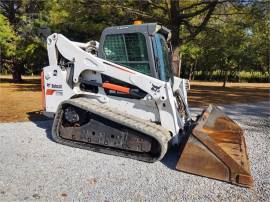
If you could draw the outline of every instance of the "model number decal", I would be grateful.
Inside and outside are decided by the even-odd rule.
[[[55,89],[62,89],[62,85],[60,84],[53,84],[47,83],[47,87]]]

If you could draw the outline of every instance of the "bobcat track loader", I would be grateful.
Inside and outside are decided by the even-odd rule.
[[[44,68],[41,77],[42,83],[43,105],[45,114],[55,116],[52,128],[52,136],[54,141],[66,145],[117,156],[126,157],[147,162],[154,162],[162,159],[171,146],[176,146],[180,148],[180,157],[175,169],[186,172],[230,182],[245,187],[251,187],[253,182],[250,172],[249,163],[242,129],[218,108],[211,105],[193,122],[188,106],[187,97],[188,81],[174,76],[171,72],[171,65],[170,30],[155,23],[147,24],[119,26],[106,28],[101,35],[100,42],[92,41],[85,43],[74,42],[62,35],[55,33],[49,36],[47,40],[47,46],[49,62],[49,66]]]

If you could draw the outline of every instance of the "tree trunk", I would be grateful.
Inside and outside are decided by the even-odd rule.
[[[21,83],[22,81],[22,77],[21,64],[17,62],[15,62],[13,67],[12,70],[12,74],[13,82],[17,83]]]
[[[220,82],[222,77],[223,71],[221,68],[220,73],[218,78],[218,82],[219,80]]]
[[[207,67],[203,67],[205,68],[207,68],[202,70],[201,79],[202,80],[206,81],[208,78],[207,79],[208,72]]]
[[[177,47],[173,49],[172,60],[172,70],[174,75],[178,77],[180,77],[181,70],[180,61],[180,49],[181,48]]]
[[[180,77],[181,70],[180,61],[180,39],[179,35],[180,29],[180,20],[179,13],[180,15],[179,6],[179,2],[174,0],[171,0],[170,5],[171,3],[170,12],[170,27],[172,35],[171,39],[172,47],[172,71],[175,76]]]
[[[195,62],[192,73],[191,78],[191,80],[194,80],[194,74],[197,69],[198,59],[196,59]]]
[[[210,69],[209,76],[209,81],[212,81],[213,73],[212,69],[211,71]]]
[[[193,64],[190,69],[189,74],[189,78],[188,76],[189,80],[191,80],[192,76],[193,69],[195,65],[196,64]]]
[[[226,85],[228,78],[228,70],[225,70],[225,73],[223,82],[223,86],[225,89]]]

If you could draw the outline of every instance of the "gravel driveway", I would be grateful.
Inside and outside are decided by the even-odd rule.
[[[270,106],[268,102],[261,102],[256,104],[248,104],[225,106],[224,110],[246,130],[246,139],[253,177],[255,182],[254,188],[250,189],[242,188],[226,183],[176,171],[173,168],[175,161],[174,155],[176,151],[172,151],[160,162],[150,164],[128,159],[96,153],[84,150],[69,147],[54,143],[50,139],[50,133],[51,121],[36,122],[8,123],[0,124],[0,201],[30,201],[34,200],[43,201],[178,201],[182,200],[195,201],[263,201],[270,200],[270,159],[269,155],[270,143]],[[200,109],[192,109],[193,113],[199,113]]]

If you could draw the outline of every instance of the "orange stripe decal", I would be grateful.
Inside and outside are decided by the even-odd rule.
[[[129,94],[130,90],[130,88],[121,86],[119,85],[114,84],[106,82],[107,83],[103,83],[102,86],[103,88],[117,91],[124,93],[125,93]]]
[[[45,110],[46,108],[45,97],[44,82],[44,71],[42,71],[41,74],[41,82],[42,96],[41,105],[42,103],[42,109]]]
[[[46,94],[47,95],[51,95],[56,91],[53,89],[47,89]]]

